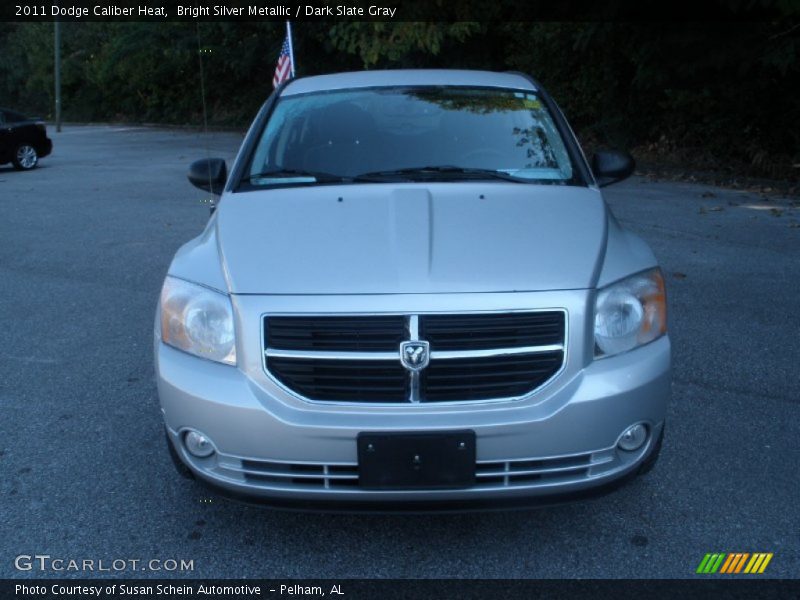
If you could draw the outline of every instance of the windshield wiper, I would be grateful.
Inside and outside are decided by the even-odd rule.
[[[426,166],[364,173],[353,177],[353,181],[374,181],[383,179],[402,178],[413,182],[414,176],[438,176],[445,175],[449,178],[466,178],[473,179],[490,178],[523,183],[529,180],[516,177],[503,171],[487,169],[459,167],[452,165],[437,165],[435,166]]]
[[[286,181],[285,184],[301,185],[312,183],[326,183],[381,182],[402,180],[403,181],[415,181],[419,177],[429,178],[444,177],[448,179],[498,179],[520,183],[525,183],[530,180],[516,177],[503,171],[487,169],[459,167],[451,165],[428,166],[370,172],[365,173],[351,177],[322,172],[299,169],[281,168],[261,172],[243,177],[241,181],[251,183],[255,180],[262,179],[275,179],[314,178],[314,181]],[[276,181],[269,183],[281,184],[284,182]]]
[[[246,182],[251,182],[258,179],[274,179],[309,178],[313,177],[315,182],[301,182],[304,183],[320,183],[347,182],[351,181],[351,178],[328,173],[298,169],[277,168],[273,170],[265,171],[243,177],[241,181]]]

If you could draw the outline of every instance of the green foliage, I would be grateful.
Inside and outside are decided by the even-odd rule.
[[[46,116],[54,95],[53,74],[53,25],[41,23],[33,23],[23,26],[7,23],[0,23],[0,106],[12,105],[24,111],[37,113],[42,116]]]
[[[448,42],[462,42],[480,29],[479,23],[459,22],[446,24],[427,22],[353,22],[333,25],[329,32],[335,48],[360,57],[365,68],[373,67],[381,62],[393,63],[405,66],[411,56],[421,54],[437,57]]]
[[[759,7],[771,9],[776,18],[717,24],[702,23],[570,22],[376,22],[296,23],[294,31],[298,75],[370,68],[446,67],[525,71],[532,74],[549,89],[583,138],[616,146],[660,145],[664,147],[688,149],[752,165],[755,170],[767,175],[792,173],[792,164],[800,161],[800,96],[794,89],[799,80],[800,31],[797,0],[729,0],[730,10],[745,15]],[[210,124],[246,125],[272,90],[271,79],[284,32],[281,22],[227,23],[92,23],[62,23],[62,57],[63,113],[66,120],[103,120],[197,124],[202,123],[201,62]],[[0,104],[47,117],[53,114],[53,25],[49,23],[0,24]],[[476,0],[463,0],[474,3],[489,19],[508,10],[508,0],[478,4]],[[445,0],[431,0],[437,11],[447,9]],[[612,17],[617,7],[612,0],[605,6]]]

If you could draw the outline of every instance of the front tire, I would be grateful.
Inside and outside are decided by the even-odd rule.
[[[13,155],[12,162],[15,169],[20,170],[32,170],[38,163],[39,157],[35,148],[31,145],[27,143],[22,143],[17,146]]]

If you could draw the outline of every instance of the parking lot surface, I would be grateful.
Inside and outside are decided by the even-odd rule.
[[[169,576],[296,578],[403,577],[690,577],[707,552],[774,552],[767,575],[796,578],[800,564],[800,444],[800,203],[754,193],[636,178],[606,189],[607,201],[623,224],[643,236],[654,249],[667,277],[674,358],[674,385],[661,461],[650,474],[599,500],[529,511],[451,515],[321,515],[271,511],[214,499],[195,483],[177,477],[166,451],[153,376],[152,321],[162,279],[176,248],[200,232],[209,215],[206,195],[190,186],[185,175],[189,163],[208,154],[233,159],[242,135],[142,128],[66,126],[61,134],[50,131],[56,149],[35,171],[22,173],[0,166],[0,473],[0,577],[85,576],[92,573],[19,571],[14,564],[18,555],[44,554],[67,560],[193,560],[193,569]],[[165,571],[120,572],[127,577],[165,576]]]

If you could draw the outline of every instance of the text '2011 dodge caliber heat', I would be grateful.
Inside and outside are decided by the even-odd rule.
[[[277,89],[260,110],[229,172],[223,159],[204,159],[190,166],[189,181],[221,198],[203,233],[177,251],[163,286],[156,319],[155,350],[158,390],[171,453],[179,470],[230,496],[292,508],[411,510],[488,508],[553,502],[607,490],[652,467],[660,450],[671,383],[664,280],[651,251],[642,240],[621,228],[604,203],[600,187],[629,176],[634,161],[622,152],[598,152],[588,164],[558,106],[536,82],[523,74],[444,70],[399,70],[325,75],[293,80]]]

